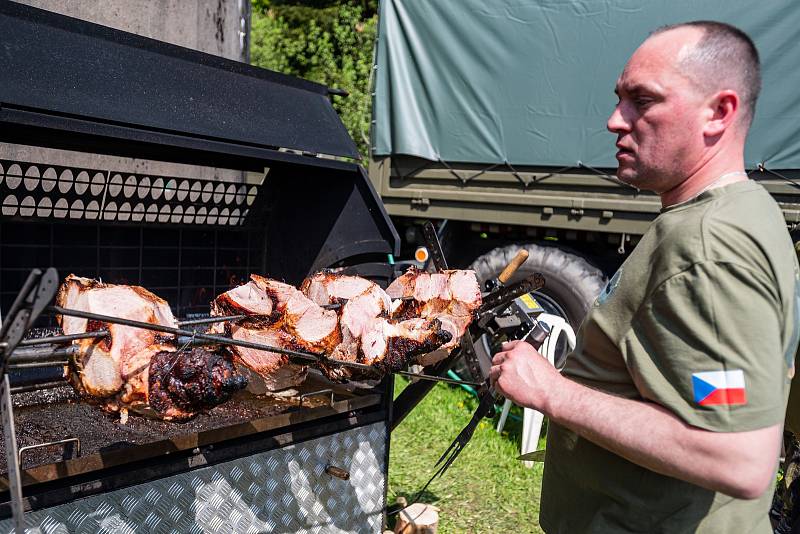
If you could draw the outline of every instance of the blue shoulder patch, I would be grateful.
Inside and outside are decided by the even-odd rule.
[[[620,267],[608,282],[604,288],[600,293],[595,301],[595,305],[602,305],[613,293],[619,285],[623,269]]]

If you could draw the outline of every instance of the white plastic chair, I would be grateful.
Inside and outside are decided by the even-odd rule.
[[[565,335],[569,351],[574,349],[576,342],[575,333],[571,326],[561,317],[549,314],[540,314],[536,319],[547,324],[550,328],[550,334],[545,340],[540,350],[550,363],[554,364],[556,350],[560,336]],[[523,428],[521,444],[521,455],[537,450],[543,422],[543,414],[533,409],[523,408]],[[497,433],[502,432],[512,404],[510,400],[506,398],[497,427]],[[533,466],[535,462],[525,461],[524,465],[529,468]]]

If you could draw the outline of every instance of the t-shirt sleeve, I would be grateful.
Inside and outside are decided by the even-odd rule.
[[[783,351],[783,308],[774,284],[766,274],[733,263],[701,262],[668,279],[655,289],[635,315],[631,327],[622,344],[627,365],[642,396],[667,408],[691,425],[715,431],[744,431],[767,427],[783,421],[790,372]]]

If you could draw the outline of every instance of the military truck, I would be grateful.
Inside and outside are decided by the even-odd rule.
[[[615,177],[615,138],[604,126],[617,101],[612,89],[629,56],[655,27],[690,20],[710,19],[733,23],[749,33],[760,50],[763,66],[763,89],[745,155],[750,176],[764,185],[779,203],[791,230],[800,222],[800,108],[796,87],[800,87],[798,23],[800,2],[766,1],[756,11],[746,0],[678,0],[670,3],[621,1],[583,2],[448,0],[424,1],[386,0],[381,3],[378,41],[374,71],[374,95],[369,174],[403,240],[404,256],[409,258],[422,243],[418,224],[427,219],[438,221],[446,256],[460,267],[473,266],[483,279],[496,275],[521,247],[531,252],[518,277],[533,271],[545,273],[546,285],[540,296],[541,304],[577,325],[604,284],[637,243],[661,208],[658,196],[620,183]]]

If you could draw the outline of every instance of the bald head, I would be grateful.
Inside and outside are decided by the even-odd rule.
[[[739,95],[741,106],[740,124],[745,132],[752,121],[761,85],[760,65],[758,53],[752,40],[743,32],[737,28],[728,24],[711,21],[695,21],[686,23],[665,26],[654,31],[650,37],[662,36],[674,32],[697,31],[697,39],[693,39],[680,51],[677,68],[695,84],[704,94],[709,95],[721,90],[732,89]]]

